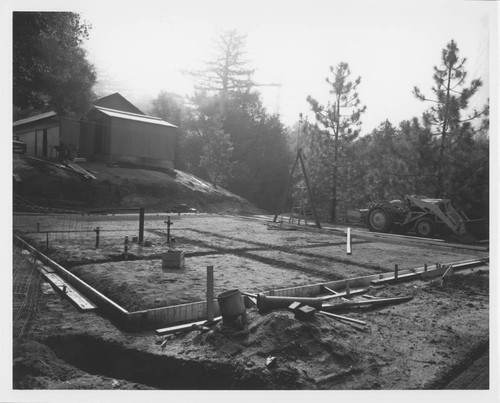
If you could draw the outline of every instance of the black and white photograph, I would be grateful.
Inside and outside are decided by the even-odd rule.
[[[3,148],[5,201],[4,256],[1,402],[188,401],[305,401],[397,402],[406,401],[499,402],[498,335],[498,87],[499,58],[498,1],[481,0],[394,1],[299,0],[73,1],[0,1],[2,41],[2,129],[12,132],[12,146],[6,142]]]

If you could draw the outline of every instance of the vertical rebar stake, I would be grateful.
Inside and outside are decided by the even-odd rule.
[[[209,323],[213,322],[214,318],[214,290],[213,285],[214,287],[213,274],[213,266],[207,266],[207,320]]]
[[[139,223],[139,244],[142,246],[144,239],[144,208],[142,207],[140,208]]]
[[[349,226],[347,229],[347,255],[351,255],[352,254],[351,243],[351,230]]]
[[[424,272],[427,272],[428,268],[428,266],[426,262],[424,265]]]
[[[171,219],[170,221],[170,216],[167,216],[167,222],[166,220],[167,228],[167,244],[169,244],[171,239],[170,236],[170,227],[172,224]]]
[[[96,239],[95,248],[98,248],[99,246],[100,230],[99,226],[98,228],[97,226],[94,231],[96,232]]]
[[[398,264],[395,264],[394,271],[394,278],[397,279],[398,279]]]
[[[46,250],[50,249],[49,248],[49,233],[47,230],[46,235]]]

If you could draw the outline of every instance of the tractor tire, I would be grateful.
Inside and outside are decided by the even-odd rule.
[[[394,223],[395,208],[391,206],[389,202],[377,202],[371,206],[367,215],[367,224],[370,231],[375,232],[387,233],[391,231]]]
[[[435,222],[431,219],[427,217],[423,217],[419,219],[418,219],[415,224],[415,230],[418,235],[422,237],[431,237],[434,235],[436,227]]]

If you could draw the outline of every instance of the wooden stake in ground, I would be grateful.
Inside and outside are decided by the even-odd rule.
[[[100,227],[96,227],[94,230],[96,233],[96,237],[95,248],[98,248],[99,247],[100,231]]]
[[[140,208],[139,217],[139,239],[138,241],[141,246],[143,245],[144,237],[144,208],[142,207]]]
[[[213,274],[213,266],[207,266],[207,320],[209,323],[214,321],[214,292],[213,285],[214,287]]]
[[[347,229],[347,255],[351,255],[352,254],[351,245],[351,230],[349,226]]]
[[[167,216],[167,221],[164,222],[167,224],[167,243],[169,244],[171,240],[170,233],[170,226],[173,224],[171,220],[170,221],[170,216]]]

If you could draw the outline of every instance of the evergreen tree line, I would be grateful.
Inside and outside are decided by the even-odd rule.
[[[316,205],[322,219],[337,221],[345,219],[349,210],[361,208],[378,199],[392,200],[406,193],[448,198],[472,218],[488,216],[489,200],[489,162],[488,107],[470,112],[469,102],[482,84],[480,79],[468,80],[464,57],[460,59],[457,45],[453,40],[443,49],[440,62],[434,69],[431,93],[428,97],[418,88],[413,89],[414,96],[430,105],[422,117],[405,120],[396,125],[388,121],[383,122],[369,134],[360,137],[361,119],[367,107],[362,105],[358,91],[362,77],[352,78],[349,63],[343,62],[330,68],[330,75],[326,80],[331,97],[324,106],[310,95],[307,99],[313,118],[302,118],[292,129],[285,128],[277,115],[270,114],[263,105],[250,63],[245,54],[245,36],[235,31],[227,31],[218,36],[214,43],[215,57],[198,70],[187,72],[197,84],[195,94],[188,98],[163,91],[154,99],[150,113],[179,126],[176,167],[209,180],[216,186],[220,185],[271,212],[276,212],[298,148],[302,148]],[[13,90],[14,120],[51,109],[67,114],[84,112],[94,97],[93,88],[96,81],[95,67],[87,61],[82,45],[91,27],[75,13],[20,13],[14,13],[13,62]]]
[[[402,199],[404,194],[446,198],[452,199],[453,204],[464,212],[471,218],[483,218],[489,216],[489,140],[487,135],[470,129],[464,129],[457,133],[446,157],[446,162],[442,163],[444,171],[443,189],[439,187],[438,179],[436,174],[439,155],[439,144],[431,128],[421,123],[417,118],[401,122],[397,128],[388,121],[383,122],[369,134],[361,137],[355,141],[343,145],[338,164],[336,220],[340,221],[348,219],[349,211],[368,206],[374,201]],[[332,153],[329,148],[321,147],[324,141],[322,134],[309,125],[303,123],[298,129],[300,141],[306,157],[309,176],[316,206],[323,219],[331,218]]]
[[[216,39],[214,46],[216,57],[199,70],[186,72],[197,82],[195,94],[188,99],[172,93],[161,92],[153,102],[151,113],[179,126],[180,136],[177,148],[176,167],[194,174],[208,180],[215,186],[221,186],[249,200],[265,210],[274,211],[277,201],[281,197],[288,174],[291,156],[287,139],[287,131],[277,115],[270,114],[263,105],[257,85],[252,79],[253,71],[249,66],[249,61],[245,59],[245,36],[233,30],[225,32]]]
[[[417,86],[412,92],[418,99],[431,105],[420,119],[414,118],[400,122],[397,127],[388,121],[383,122],[368,135],[359,137],[360,120],[365,108],[361,103],[356,89],[362,78],[351,80],[349,65],[343,62],[331,70],[332,77],[327,79],[333,99],[326,105],[321,105],[312,97],[307,98],[315,117],[314,123],[304,118],[295,130],[306,155],[316,204],[323,217],[329,217],[332,222],[346,219],[349,210],[368,206],[372,201],[401,199],[406,194],[451,199],[453,204],[471,218],[489,217],[489,171],[488,104],[480,110],[469,111],[469,101],[482,85],[480,78],[467,83],[466,58],[460,58],[457,44],[452,40],[442,51],[440,64],[434,67],[432,94],[427,98]]]
[[[357,90],[362,78],[352,79],[349,64],[342,62],[330,69],[331,76],[326,79],[332,99],[324,106],[311,96],[306,99],[315,117],[311,120],[302,118],[294,128],[286,129],[280,122],[278,116],[269,114],[263,106],[248,61],[244,59],[245,37],[234,30],[220,35],[216,47],[218,58],[208,63],[206,69],[190,73],[198,82],[198,91],[188,102],[173,94],[163,92],[154,100],[152,113],[179,125],[181,129],[177,166],[209,180],[216,186],[220,184],[271,212],[277,211],[297,149],[301,148],[305,157],[314,200],[322,219],[328,219],[333,222],[346,219],[349,211],[368,206],[373,201],[398,199],[407,193],[449,199],[472,218],[488,217],[489,197],[489,168],[488,107],[465,116],[470,99],[483,84],[477,78],[467,85],[464,59],[459,58],[457,45],[453,40],[442,50],[441,65],[434,67],[432,97],[427,99],[417,87],[412,91],[420,101],[432,103],[422,117],[405,120],[396,126],[386,120],[367,135],[360,136],[361,118],[367,107],[362,105]],[[305,185],[296,178],[295,187]]]

